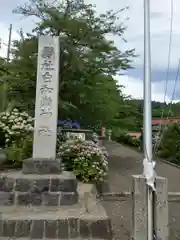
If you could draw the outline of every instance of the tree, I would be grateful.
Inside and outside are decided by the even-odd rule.
[[[136,103],[131,100],[129,100],[129,96],[123,96],[122,101],[119,107],[119,111],[117,117],[116,116],[117,125],[121,126],[121,129],[124,131],[122,132],[135,131],[140,131],[140,130],[142,126],[142,115],[138,110]]]
[[[14,101],[12,100],[11,102],[8,96],[9,86],[7,80],[6,82],[6,77],[9,76],[10,72],[9,71],[9,63],[4,58],[0,58],[0,113],[6,111],[11,110],[14,105]]]
[[[174,124],[170,124],[167,126],[164,127],[166,128],[162,130],[163,133],[161,143],[160,141],[159,151],[158,153],[160,157],[166,158],[172,162],[177,163],[175,164],[180,164],[180,128],[179,124],[175,123]]]
[[[117,113],[122,97],[115,80],[111,76],[121,73],[121,70],[129,68],[134,55],[134,50],[120,51],[111,40],[107,40],[106,35],[111,34],[118,35],[122,40],[125,29],[122,24],[117,24],[118,14],[126,9],[122,9],[118,12],[109,11],[98,16],[93,6],[85,4],[83,0],[71,0],[56,2],[52,5],[48,1],[36,0],[31,0],[26,4],[16,9],[15,12],[27,17],[32,16],[37,17],[37,26],[33,31],[33,33],[26,36],[21,32],[21,41],[14,41],[13,54],[13,59],[11,65],[11,74],[8,78],[11,91],[10,95],[26,109],[33,110],[34,106],[36,74],[37,52],[37,38],[38,34],[60,35],[60,74],[59,111],[62,118],[73,117],[85,124],[107,124]]]
[[[0,57],[0,77],[1,77],[7,73],[8,71],[6,66],[6,62],[5,59]],[[2,81],[2,79],[0,79],[1,83]]]

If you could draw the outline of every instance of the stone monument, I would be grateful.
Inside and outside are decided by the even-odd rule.
[[[72,172],[61,171],[60,164],[60,160],[56,159],[57,116],[58,96],[59,55],[59,37],[39,36],[39,43],[37,81],[36,98],[35,121],[34,141],[32,158],[24,160],[22,171],[5,171],[0,173],[0,210],[1,214],[0,225],[0,239],[50,239],[105,239],[112,240],[111,222],[103,208],[96,200],[93,196],[85,207],[83,200],[85,194],[91,196],[91,189],[87,190],[83,183],[80,189],[78,189],[76,175]]]
[[[38,57],[37,76],[36,95],[35,114],[35,121],[33,149],[33,157],[24,161],[23,168],[23,173],[36,173],[40,174],[47,173],[60,173],[60,160],[56,158],[56,148],[57,128],[58,106],[59,79],[59,48],[60,50],[59,41],[59,37],[44,36],[40,36],[39,39]]]
[[[14,201],[21,205],[25,204],[26,205],[37,205],[37,201],[39,201],[38,205],[58,206],[63,205],[69,205],[77,203],[78,199],[77,188],[77,182],[75,174],[70,172],[61,172],[61,160],[56,158],[57,125],[58,113],[59,75],[59,56],[60,52],[59,37],[45,36],[39,36],[38,48],[37,77],[36,92],[35,115],[34,137],[33,146],[33,154],[32,158],[26,159],[23,162],[22,172],[18,184],[25,184],[24,191],[27,196],[21,197],[22,199],[18,200],[18,194],[16,194],[17,199]],[[15,192],[19,190],[14,189]]]

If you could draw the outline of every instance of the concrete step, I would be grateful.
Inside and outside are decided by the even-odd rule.
[[[32,205],[36,206],[41,205],[49,206],[70,205],[77,203],[78,199],[77,188],[77,181],[75,175],[71,172],[65,172],[65,171],[60,174],[24,174],[20,171],[14,171],[6,171],[1,173],[0,180],[0,205]]]
[[[103,240],[103,238],[90,238],[92,237],[88,238],[81,238],[77,237],[79,238],[75,238],[61,239],[62,240]],[[30,240],[30,238],[18,238],[18,239],[19,240]],[[4,237],[6,238],[2,237],[2,239],[0,236],[0,240],[9,240],[11,239]],[[44,238],[46,240],[46,239],[49,240],[59,240],[59,238],[56,239]],[[40,239],[35,239],[38,240],[42,240]],[[17,240],[17,239],[13,239],[13,240]],[[106,240],[105,238],[104,240]]]
[[[36,207],[20,206],[1,206],[0,209],[1,214],[0,227],[0,237],[6,238],[21,239],[25,238],[30,239],[78,239],[101,239],[112,240],[112,235],[111,222],[106,213],[100,202],[96,200],[94,196],[84,197],[81,194],[79,203],[71,206],[51,207],[40,206]]]

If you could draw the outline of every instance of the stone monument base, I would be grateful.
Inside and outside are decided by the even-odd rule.
[[[39,206],[43,207],[50,206],[55,206],[60,207],[63,205],[72,205],[78,203],[77,182],[76,175],[75,177],[74,173],[65,171],[60,174],[24,174],[20,171],[3,171],[0,176],[0,206],[11,206],[15,207],[22,206]]]
[[[113,240],[113,235],[111,222],[105,210],[95,195],[93,185],[78,183],[77,191],[79,196],[79,204],[71,204],[68,196],[63,200],[64,204],[59,206],[55,203],[56,197],[51,199],[51,203],[47,203],[47,197],[42,201],[46,200],[43,204],[39,205],[41,200],[36,198],[36,205],[31,204],[27,206],[22,206],[18,200],[19,198],[15,200],[15,204],[12,205],[6,201],[6,197],[4,198],[5,202],[2,201],[2,196],[4,195],[5,191],[10,191],[13,184],[17,195],[22,194],[29,189],[28,185],[31,186],[31,190],[35,189],[35,185],[33,188],[33,181],[40,191],[44,180],[42,175],[38,178],[32,174],[28,175],[24,175],[19,172],[13,171],[12,173],[8,172],[3,174],[1,177],[2,184],[0,184],[0,210],[1,214],[0,225],[0,239],[4,240],[15,239],[27,240],[32,239],[37,240],[53,240],[62,239],[67,240],[72,239],[81,240],[85,239],[100,240]],[[42,195],[57,194],[54,191],[64,190],[62,191],[75,191],[76,187],[73,181],[73,175],[66,172],[61,175],[62,181],[57,182],[55,175],[51,180],[50,189]],[[64,197],[65,192],[61,195],[61,202]],[[10,193],[6,192],[6,196]]]
[[[23,161],[22,173],[25,174],[57,174],[61,173],[61,159],[57,159],[35,158],[30,158]]]

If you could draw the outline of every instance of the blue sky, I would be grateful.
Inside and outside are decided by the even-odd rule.
[[[129,41],[126,44],[122,42],[120,38],[111,37],[115,42],[119,49],[135,48],[136,52],[139,56],[133,62],[134,69],[127,71],[124,76],[117,76],[119,83],[125,86],[124,92],[129,95],[136,98],[142,98],[143,94],[143,0],[123,0],[119,1],[115,0],[85,0],[86,2],[94,4],[96,3],[98,13],[108,10],[113,9],[116,11],[128,5],[130,9],[122,13],[120,21],[125,21],[125,25],[128,27],[124,37]],[[168,58],[168,50],[170,27],[170,14],[171,10],[170,5],[170,0],[150,0],[151,4],[151,39],[152,61],[152,100],[163,101],[164,99],[164,90]],[[12,11],[16,6],[26,1],[23,0],[6,0],[1,3],[0,14],[0,37],[5,44],[8,40],[8,27],[11,22],[13,25],[13,40],[18,38],[17,30],[21,28],[26,32],[29,32],[34,26],[35,19],[21,19],[21,17],[12,13]],[[172,46],[170,67],[169,76],[167,101],[171,101],[174,82],[177,71],[177,68],[180,49],[180,30],[179,26],[180,20],[180,0],[174,0],[174,15],[172,39]],[[180,83],[178,82],[177,88],[174,100],[180,100]],[[0,56],[5,56],[6,52],[6,46],[2,45],[0,52]],[[129,16],[129,20],[124,20]]]

